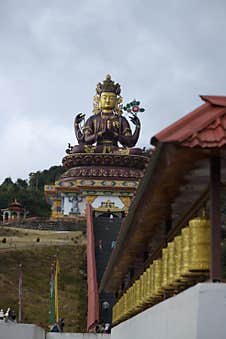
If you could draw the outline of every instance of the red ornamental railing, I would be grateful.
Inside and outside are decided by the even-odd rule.
[[[94,234],[93,223],[92,208],[90,204],[87,204],[87,273],[88,295],[88,305],[87,328],[87,332],[94,332],[96,324],[98,324],[99,320],[99,298],[97,280],[96,268],[95,251],[95,247]]]

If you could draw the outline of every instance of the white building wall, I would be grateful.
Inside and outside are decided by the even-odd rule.
[[[69,201],[69,197],[64,197],[63,200],[63,208],[62,208],[64,216],[65,215],[69,215],[70,212],[72,207],[72,202]]]
[[[64,215],[70,215],[76,208],[76,213],[80,213],[78,214],[83,215],[85,214],[86,202],[84,197],[79,196],[79,197],[76,195],[72,195],[70,196],[64,196],[62,200],[62,211]],[[78,202],[75,200],[78,199]]]
[[[120,324],[112,329],[111,339],[216,339],[226,339],[226,284],[212,283],[202,283],[190,288],[174,297],[168,299],[132,318]]]
[[[0,339],[110,339],[111,336],[108,334],[103,334],[81,333],[53,333],[49,332],[45,333],[45,331],[41,328],[35,325],[31,324],[26,324],[4,323],[0,323]]]
[[[25,324],[5,323],[0,323],[0,339],[45,339],[45,331],[41,328],[35,325],[31,324]]]
[[[111,336],[107,334],[102,334],[84,333],[50,333],[50,332],[46,334],[46,339],[109,339]]]

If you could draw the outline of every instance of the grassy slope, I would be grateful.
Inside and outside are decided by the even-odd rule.
[[[18,264],[23,263],[23,299],[22,320],[26,323],[34,323],[44,328],[48,328],[49,311],[50,305],[49,291],[50,269],[53,255],[58,254],[60,265],[59,294],[59,300],[60,316],[65,318],[65,332],[78,332],[85,331],[86,327],[87,297],[86,274],[86,253],[84,241],[80,241],[73,245],[49,246],[43,247],[35,246],[29,249],[6,251],[0,252],[0,308],[5,309],[10,306],[18,313]]]

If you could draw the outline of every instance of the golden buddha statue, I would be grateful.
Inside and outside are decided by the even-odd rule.
[[[74,146],[70,152],[71,153],[81,153],[85,152],[102,153],[121,153],[127,149],[128,153],[137,154],[142,152],[139,148],[133,149],[138,139],[140,131],[140,121],[136,114],[131,112],[130,120],[136,126],[133,134],[126,118],[122,116],[122,98],[120,95],[121,90],[119,84],[112,81],[110,75],[107,75],[103,83],[98,83],[96,89],[96,95],[94,98],[94,114],[85,121],[83,129],[81,125],[84,120],[85,115],[81,113],[77,114],[74,124],[75,132],[79,145]],[[119,147],[118,143],[120,143],[122,147]]]

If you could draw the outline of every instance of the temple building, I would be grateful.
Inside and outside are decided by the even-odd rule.
[[[11,203],[8,208],[2,209],[1,208],[1,212],[3,217],[3,223],[7,223],[11,222],[20,221],[26,218],[27,212],[17,200],[15,198],[14,202]]]

